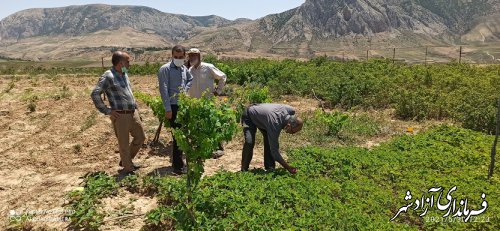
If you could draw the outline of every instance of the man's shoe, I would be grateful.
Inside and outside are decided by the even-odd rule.
[[[134,169],[136,170],[141,168],[142,166],[134,164],[133,165]],[[119,163],[120,168],[121,167],[123,167],[122,162],[121,160]]]
[[[213,159],[217,159],[223,156],[225,153],[223,150],[218,150],[212,153],[214,154],[212,155]]]
[[[177,176],[181,175],[186,174],[186,172],[183,168],[181,169],[174,169],[172,173],[174,174],[172,175],[177,175]]]

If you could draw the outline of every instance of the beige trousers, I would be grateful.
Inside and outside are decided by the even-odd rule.
[[[112,120],[113,127],[118,141],[119,149],[120,156],[124,171],[129,172],[134,170],[132,160],[137,154],[139,150],[143,144],[145,140],[145,135],[141,121],[139,115],[137,111],[133,114],[122,114],[116,119]],[[134,138],[130,144],[130,138],[129,134]]]

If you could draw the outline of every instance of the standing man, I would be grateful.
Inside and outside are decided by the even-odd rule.
[[[227,77],[226,74],[221,71],[212,64],[203,62],[201,62],[201,54],[200,50],[196,48],[193,48],[188,51],[189,60],[188,64],[190,65],[189,71],[192,75],[193,79],[191,87],[188,92],[191,97],[195,98],[199,98],[203,96],[221,95],[222,90],[225,85]],[[218,158],[224,155],[224,148],[222,143],[219,144],[219,149],[213,153],[213,158]],[[215,84],[215,80],[218,80],[218,87],[214,88]]]
[[[199,49],[193,48],[188,51],[189,63],[191,66],[189,70],[193,78],[192,86],[189,90],[189,96],[196,98],[200,98],[204,92],[207,96],[211,96],[213,94],[217,96],[221,94],[227,78],[226,74],[221,71],[212,64],[203,62],[201,62],[201,53]],[[214,88],[215,80],[218,80],[218,87]]]
[[[263,135],[264,139],[264,164],[266,170],[274,170],[276,161],[291,173],[295,174],[297,170],[289,165],[282,157],[279,151],[279,136],[283,128],[288,134],[294,134],[300,131],[303,125],[303,121],[295,115],[295,109],[291,106],[280,104],[273,104],[265,103],[263,104],[257,104],[247,107],[242,116],[243,129],[245,141],[242,154],[242,171],[248,171],[249,165],[253,156],[253,150],[255,143],[255,138],[256,130],[259,129]]]
[[[117,51],[113,53],[112,60],[113,67],[102,75],[95,88],[91,93],[91,97],[97,109],[104,114],[110,116],[116,136],[118,141],[120,157],[121,160],[119,165],[123,167],[123,171],[128,175],[133,174],[138,167],[133,164],[132,159],[135,157],[145,140],[145,136],[141,120],[137,110],[137,105],[131,89],[130,81],[127,75],[130,61],[130,56],[125,52]],[[110,107],[108,108],[100,96],[104,92],[108,99]],[[133,138],[132,142],[129,141],[129,133]]]
[[[186,57],[185,47],[177,45],[172,48],[172,61],[166,64],[161,67],[158,74],[159,88],[165,111],[166,120],[169,120],[170,124],[173,128],[179,128],[181,125],[175,122],[177,116],[178,106],[177,104],[178,100],[178,94],[186,93],[189,89],[191,85],[192,78],[188,70],[184,65],[184,61]],[[184,163],[182,159],[182,151],[180,150],[174,136],[173,139],[173,144],[172,163],[175,174],[183,174]]]

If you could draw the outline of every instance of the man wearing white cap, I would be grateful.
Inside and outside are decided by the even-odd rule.
[[[213,95],[211,94],[220,95],[224,86],[225,86],[227,75],[221,71],[212,64],[203,62],[201,62],[201,53],[199,49],[193,48],[188,51],[189,62],[190,66],[191,66],[189,70],[193,78],[192,85],[188,93],[192,97],[196,98],[200,98],[204,93],[208,96]],[[215,80],[219,80],[217,88],[214,88]]]
[[[205,96],[220,95],[222,92],[222,90],[225,85],[227,77],[226,74],[221,71],[212,64],[203,62],[201,62],[201,53],[199,49],[193,48],[188,51],[189,63],[190,66],[189,71],[193,78],[191,87],[188,92],[189,96],[196,98],[201,98],[204,94]],[[218,158],[224,154],[223,149],[223,145],[221,144],[218,151],[214,152],[213,157]],[[215,88],[215,80],[218,80],[218,84],[217,88]]]

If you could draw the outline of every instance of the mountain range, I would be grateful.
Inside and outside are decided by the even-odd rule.
[[[141,6],[87,5],[40,9],[28,9],[13,14],[0,21],[0,56],[24,59],[63,59],[82,56],[94,56],[112,47],[155,48],[170,47],[178,43],[191,47],[195,46],[207,51],[222,52],[308,56],[327,51],[345,49],[420,46],[450,46],[460,44],[498,44],[500,40],[500,0],[307,0],[300,6],[281,13],[266,16],[255,20],[245,19],[229,20],[215,15],[196,17],[162,12],[152,8]]]

